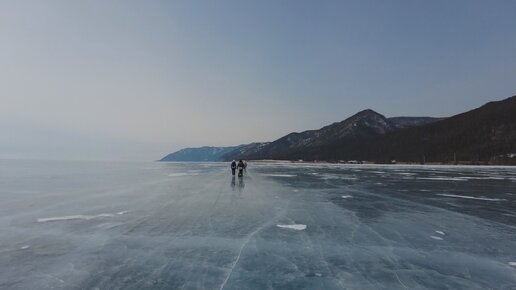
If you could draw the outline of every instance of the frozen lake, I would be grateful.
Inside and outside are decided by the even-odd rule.
[[[110,163],[88,162],[12,161],[0,161],[0,289],[516,289],[516,168],[500,167],[329,165],[325,164],[250,163],[247,175],[242,179],[230,177],[228,163]]]

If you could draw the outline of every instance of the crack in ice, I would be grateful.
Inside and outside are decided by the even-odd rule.
[[[222,290],[225,286],[229,280],[232,274],[234,269],[238,263],[241,257],[241,255],[243,251],[246,246],[250,241],[252,237],[265,228],[273,224],[276,219],[283,213],[285,213],[287,208],[288,208],[288,202],[286,206],[280,213],[279,213],[273,218],[268,221],[269,222],[264,223],[259,227],[255,230],[246,236],[239,250],[236,258],[231,266],[229,272],[221,285],[219,289]]]
[[[406,289],[408,289],[408,288],[401,280],[398,275],[396,271],[394,271],[394,273],[399,283]]]
[[[245,237],[244,241],[241,246],[238,253],[236,258],[233,263],[230,269],[228,274],[225,279],[221,285],[219,289],[222,290],[225,286],[230,278],[235,267],[238,263],[240,259],[242,253],[245,247],[249,242],[253,236],[267,226],[271,222],[264,224],[251,233]]]

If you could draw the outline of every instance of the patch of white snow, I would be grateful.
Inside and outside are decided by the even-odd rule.
[[[436,195],[447,197],[460,198],[467,199],[471,199],[489,201],[504,201],[507,199],[491,198],[480,197],[466,196],[450,194],[438,194]]]
[[[307,226],[303,224],[294,224],[286,225],[278,224],[277,227],[281,228],[297,230],[305,230]]]

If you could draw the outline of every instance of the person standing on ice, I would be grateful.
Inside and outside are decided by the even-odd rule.
[[[238,169],[238,176],[241,177],[243,176],[243,171],[245,166],[243,160],[239,160],[237,167]]]
[[[236,161],[234,159],[231,163],[231,168],[233,177],[235,175],[235,171],[237,167]]]

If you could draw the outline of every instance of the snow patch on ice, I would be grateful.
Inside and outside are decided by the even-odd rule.
[[[352,180],[357,180],[357,178],[353,176],[345,175],[344,175],[327,174],[323,175],[322,175],[321,179],[326,179],[324,180],[333,179]]]
[[[443,238],[436,236],[432,236],[434,235],[430,236],[430,238],[437,240],[443,240]]]
[[[466,196],[450,194],[438,194],[436,195],[447,197],[460,198],[467,199],[471,199],[489,201],[504,201],[507,199],[493,198],[480,197]]]
[[[39,218],[38,217],[37,222],[41,223],[48,222],[62,221],[73,220],[89,220],[97,218],[106,217],[114,217],[117,215],[122,215],[128,212],[129,211],[122,211],[115,214],[110,213],[106,213],[95,215],[76,215],[57,217],[43,218]]]
[[[167,175],[170,177],[176,177],[191,176],[195,176],[200,174],[196,173],[193,173],[184,172],[180,173],[172,173]]]
[[[468,181],[468,179],[463,177],[420,177],[416,179],[424,180],[428,180],[445,181]]]
[[[303,224],[294,224],[286,225],[278,224],[277,227],[282,228],[297,230],[305,230],[307,226]]]
[[[264,174],[264,176],[277,177],[295,177],[298,175],[286,174]]]
[[[488,176],[482,177],[469,176],[465,177],[462,178],[470,179],[485,180],[504,180],[507,178],[501,177]]]

